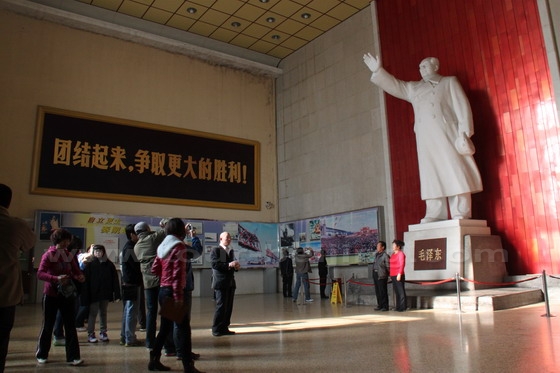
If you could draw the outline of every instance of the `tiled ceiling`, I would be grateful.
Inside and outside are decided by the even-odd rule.
[[[126,15],[205,37],[281,59],[289,55],[309,42],[368,6],[371,0],[71,0],[81,3]]]

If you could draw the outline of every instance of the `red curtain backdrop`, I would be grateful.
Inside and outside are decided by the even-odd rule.
[[[377,7],[381,44],[381,54],[384,67],[399,78],[406,80],[419,80],[418,64],[425,56],[439,57],[441,75],[454,75],[459,78],[471,102],[475,123],[475,134],[472,139],[477,148],[475,157],[482,176],[484,191],[473,195],[473,218],[487,220],[493,234],[499,235],[508,254],[508,270],[511,275],[542,272],[560,273],[560,228],[558,216],[560,205],[560,131],[536,0],[377,0]],[[397,233],[400,239],[410,224],[418,224],[425,212],[425,204],[420,199],[420,192],[412,109],[410,104],[386,95]]]

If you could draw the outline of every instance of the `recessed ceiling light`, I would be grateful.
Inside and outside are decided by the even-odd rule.
[[[275,40],[279,40],[281,38],[280,35],[276,34],[272,35],[271,38]]]
[[[308,19],[312,16],[308,13],[302,13],[301,16],[303,19]]]
[[[266,21],[269,23],[274,23],[276,21],[274,17],[269,17],[265,19],[267,20]]]
[[[236,21],[235,21],[231,23],[231,26],[236,28],[241,26],[241,23]]]
[[[190,8],[187,8],[187,12],[191,14],[193,14],[197,12],[197,9],[192,7],[188,7]]]
[[[267,3],[270,1],[268,0],[260,0],[261,3]]]

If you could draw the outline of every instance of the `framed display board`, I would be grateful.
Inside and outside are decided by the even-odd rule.
[[[118,200],[252,210],[260,210],[260,144],[255,141],[205,133],[170,127],[40,106],[38,112],[31,193],[61,196]]]
[[[306,249],[313,249],[316,257],[310,261],[317,262],[320,250],[324,249],[327,253],[329,265],[342,265],[367,264],[372,262],[379,236],[383,229],[382,224],[383,220],[381,206],[350,212],[283,223],[279,223],[279,233],[282,248],[293,249],[299,247]]]

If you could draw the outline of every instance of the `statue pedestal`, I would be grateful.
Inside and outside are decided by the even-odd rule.
[[[468,280],[487,282],[501,283],[506,275],[505,263],[508,255],[502,250],[501,242],[499,236],[492,236],[485,220],[461,219],[463,220],[449,220],[409,226],[409,231],[404,233],[404,253],[408,256],[405,270],[406,280],[417,281],[434,281],[454,278],[457,273],[462,277]],[[492,286],[463,281],[461,287],[469,290],[487,288]]]

